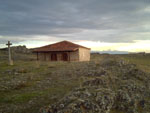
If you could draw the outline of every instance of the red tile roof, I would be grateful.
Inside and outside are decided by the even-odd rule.
[[[62,41],[60,42],[48,45],[41,47],[35,49],[34,52],[43,52],[58,51],[74,51],[78,49],[79,48],[91,49],[77,44],[74,44],[74,43],[67,41]]]

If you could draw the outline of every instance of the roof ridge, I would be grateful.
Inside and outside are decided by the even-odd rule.
[[[80,48],[82,48],[91,49],[74,43],[69,41],[63,40],[65,41],[58,42],[51,44],[40,47],[34,50],[37,51],[42,51],[40,50],[44,51],[48,50],[46,51],[54,51],[57,50],[55,51],[62,50],[60,51],[67,50],[74,50]]]
[[[89,49],[91,49],[78,44],[65,40],[63,41],[60,42],[66,42],[70,43],[79,47],[81,47]]]

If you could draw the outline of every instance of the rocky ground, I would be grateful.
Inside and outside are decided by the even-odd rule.
[[[82,76],[82,83],[79,88],[74,89],[72,92],[54,104],[52,104],[49,106],[41,109],[40,112],[43,113],[150,113],[150,74],[144,72],[137,68],[135,64],[131,64],[127,63],[124,61],[116,59],[111,59],[107,58],[100,62],[93,62],[89,63],[87,66],[81,66],[85,68],[81,68],[75,73],[79,76]],[[69,74],[71,73],[66,72],[65,75]]]
[[[132,63],[118,55],[109,55],[91,54],[91,62],[36,62],[34,56],[30,54],[14,54],[14,66],[9,66],[7,60],[7,54],[5,50],[2,55],[0,52],[0,113],[150,113],[150,75],[149,71],[143,71],[135,61],[135,59]],[[144,56],[140,58],[146,59],[145,64],[141,64],[145,67],[146,62],[150,62],[149,57]],[[150,69],[148,63],[145,69]]]

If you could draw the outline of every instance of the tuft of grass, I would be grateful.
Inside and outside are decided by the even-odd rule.
[[[15,86],[14,90],[19,90],[28,86],[28,84],[24,82],[19,83],[17,86]]]
[[[14,101],[12,102],[19,103],[23,103],[27,102],[35,97],[39,96],[39,94],[34,92],[30,93],[24,93],[20,95],[15,95],[17,96],[10,98]]]

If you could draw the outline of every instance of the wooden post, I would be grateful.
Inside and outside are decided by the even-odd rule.
[[[39,60],[38,55],[38,51],[37,54],[37,62]]]
[[[70,51],[69,53],[69,63],[70,61]]]
[[[9,40],[8,43],[6,45],[8,46],[8,50],[9,60],[9,64],[12,65],[13,65],[13,62],[11,58],[11,54],[10,45],[12,45],[12,42],[11,44]]]
[[[44,59],[46,62],[46,53],[44,51]]]

